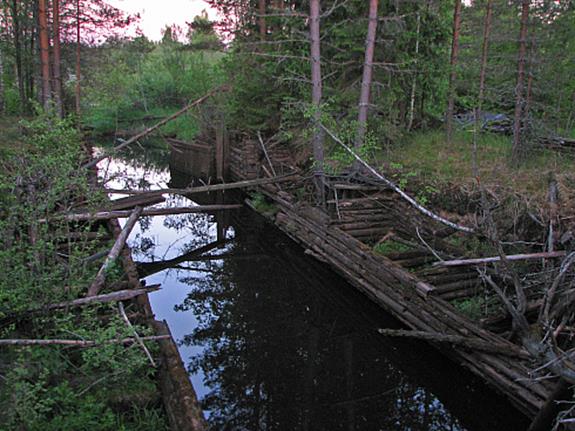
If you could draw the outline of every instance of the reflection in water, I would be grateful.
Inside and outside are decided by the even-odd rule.
[[[135,259],[141,262],[140,270],[149,283],[162,283],[162,290],[149,296],[157,318],[167,320],[174,335],[180,342],[180,351],[190,370],[193,382],[214,430],[508,430],[525,428],[521,417],[511,413],[509,405],[486,390],[481,384],[426,346],[413,341],[393,340],[380,336],[375,330],[380,327],[396,327],[397,323],[324,266],[315,262],[286,237],[249,210],[226,215],[194,214],[149,218],[131,236]],[[222,202],[222,195],[194,196],[198,203]],[[148,182],[166,182],[167,171],[156,171],[152,177],[148,171]],[[185,203],[169,201],[161,205],[181,205]]]

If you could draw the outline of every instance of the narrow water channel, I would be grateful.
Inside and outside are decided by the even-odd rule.
[[[527,429],[526,421],[506,401],[469,374],[424,343],[386,338],[377,334],[377,327],[399,327],[397,322],[325,266],[317,262],[273,226],[248,208],[215,215],[196,214],[143,218],[130,237],[134,260],[138,262],[148,284],[161,283],[163,288],[149,296],[156,318],[167,320],[213,430],[307,430],[311,431],[360,430],[461,430],[510,431]],[[147,152],[137,148],[138,155],[103,163],[99,170],[109,179],[108,186],[119,188],[185,186],[192,179],[181,173],[170,172],[168,153],[159,150]],[[239,199],[230,194],[194,197],[196,203],[182,197],[173,197],[159,206],[205,204]]]

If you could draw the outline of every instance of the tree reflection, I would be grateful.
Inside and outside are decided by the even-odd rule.
[[[265,226],[251,221],[248,228],[236,224],[236,238],[230,249],[231,254],[266,254],[275,258],[248,260],[227,259],[221,262],[221,270],[188,281],[193,288],[183,303],[175,307],[179,311],[191,311],[198,317],[199,325],[181,341],[184,345],[203,345],[203,352],[191,360],[190,372],[201,372],[210,391],[202,401],[205,409],[210,411],[209,421],[213,429],[224,430],[456,430],[463,429],[438,399],[423,388],[413,384],[388,358],[380,337],[369,323],[357,318],[353,310],[337,300],[340,290],[332,277],[311,279],[306,275],[309,264],[300,254],[286,254],[289,244],[269,242],[279,238]]]

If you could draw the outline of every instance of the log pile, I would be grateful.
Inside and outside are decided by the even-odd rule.
[[[424,294],[435,289],[386,257],[374,255],[369,247],[335,226],[329,224],[329,219],[315,208],[294,206],[285,193],[269,197],[281,208],[276,217],[276,224],[292,238],[314,252],[351,283],[409,327],[415,330],[459,337],[469,337],[499,346],[508,346],[510,351],[517,351],[517,346],[503,338],[484,330],[461,314],[448,302],[438,296]],[[510,360],[504,355],[479,351],[471,345],[458,345],[445,352],[501,391],[521,410],[528,416],[533,416],[550,393],[550,383],[533,381],[529,378],[530,364],[524,360]]]
[[[229,167],[232,179],[237,180],[252,179],[260,177],[270,177],[287,173],[294,170],[294,164],[293,157],[288,148],[282,145],[276,144],[268,144],[257,139],[246,139],[235,144],[230,150],[230,162]],[[268,158],[271,162],[271,167],[268,161]]]

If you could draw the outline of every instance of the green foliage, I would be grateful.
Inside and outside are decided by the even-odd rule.
[[[174,112],[190,101],[199,97],[222,82],[222,75],[218,65],[225,54],[216,51],[192,50],[187,46],[172,40],[157,44],[137,40],[103,49],[108,58],[107,62],[93,69],[91,84],[86,90],[87,111],[83,120],[101,133],[129,127],[131,123],[143,123],[145,118],[155,118],[165,116]],[[181,137],[188,138],[194,137],[198,127],[197,119],[188,114],[172,123],[164,131],[168,133],[182,133]]]
[[[485,305],[485,299],[481,296],[476,296],[468,298],[452,301],[452,303],[460,312],[468,317],[473,320],[477,320],[483,316]]]
[[[268,216],[272,216],[277,213],[278,209],[276,205],[268,201],[262,193],[257,192],[250,195],[250,200],[255,210],[263,215]]]
[[[109,396],[115,392],[129,393],[127,388],[136,386],[142,393],[154,387],[151,368],[140,349],[106,341],[133,336],[113,305],[100,305],[73,311],[65,310],[35,315],[21,323],[3,326],[0,333],[1,338],[80,339],[102,342],[98,347],[73,349],[57,346],[44,347],[6,348],[0,352],[0,361],[6,366],[0,387],[0,430],[26,429],[31,430],[69,430],[166,429],[163,415],[155,406],[145,407],[149,412],[143,413],[140,407],[134,407],[133,414],[123,411],[120,415]],[[0,164],[0,266],[11,269],[0,276],[0,318],[65,300],[74,299],[84,295],[100,265],[85,265],[85,258],[105,248],[106,244],[97,241],[77,240],[72,248],[62,247],[71,242],[71,225],[55,217],[55,213],[68,210],[81,199],[88,210],[101,206],[105,197],[94,192],[89,185],[87,171],[80,168],[83,153],[79,132],[67,122],[50,117],[41,117],[22,123],[25,149],[13,149]],[[122,277],[123,271],[115,261],[107,275],[113,280]],[[150,329],[134,325],[141,335],[150,334]],[[74,233],[83,233],[79,227]]]

